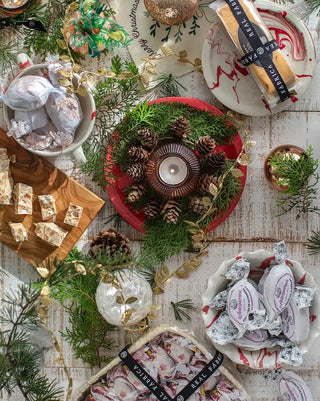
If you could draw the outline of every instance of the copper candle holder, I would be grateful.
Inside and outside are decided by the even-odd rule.
[[[191,149],[183,145],[176,143],[168,143],[160,146],[153,151],[147,163],[146,176],[151,187],[162,196],[168,198],[180,198],[186,196],[192,192],[197,185],[200,173],[200,167],[198,159]]]
[[[24,12],[29,6],[31,2],[31,0],[17,0],[16,2],[12,0],[0,0],[0,17],[8,18],[10,17],[14,17]]]
[[[279,184],[279,180],[281,180],[281,175],[275,173],[273,168],[269,163],[270,158],[277,153],[288,154],[294,155],[298,159],[306,156],[305,150],[297,146],[289,144],[285,144],[277,147],[270,151],[268,155],[265,160],[264,167],[264,171],[266,178],[272,187],[278,191],[283,192],[289,188],[284,184]]]

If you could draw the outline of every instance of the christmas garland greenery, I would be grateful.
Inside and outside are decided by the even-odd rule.
[[[207,193],[206,202],[210,205],[209,212],[201,218],[190,210],[188,198],[182,199],[180,203],[181,212],[177,224],[166,223],[160,215],[153,219],[145,219],[146,232],[144,238],[144,243],[140,258],[140,264],[145,265],[164,263],[171,256],[177,254],[183,250],[188,250],[202,249],[205,245],[206,230],[212,221],[213,217],[217,218],[222,216],[227,210],[231,201],[236,199],[240,192],[241,186],[239,178],[242,174],[237,168],[237,161],[230,160],[219,170],[215,171],[216,176],[221,177],[219,188],[215,188],[212,193]],[[139,140],[138,132],[142,127],[147,127],[154,131],[159,139],[168,137],[172,126],[177,117],[185,117],[189,122],[191,131],[187,142],[189,147],[194,149],[200,137],[208,136],[214,139],[217,144],[224,144],[230,141],[237,133],[237,129],[232,125],[227,123],[226,117],[214,115],[204,110],[198,110],[184,104],[163,102],[159,104],[154,103],[149,105],[145,101],[128,113],[116,130],[117,134],[111,139],[110,144],[112,151],[112,161],[106,167],[109,183],[113,182],[118,178],[114,173],[113,167],[119,163],[121,171],[125,172],[129,165],[128,150],[132,145],[136,145]],[[142,209],[151,200],[155,198],[165,201],[149,187],[141,200],[133,204],[133,208]],[[202,172],[206,172],[205,162],[201,162],[203,166]]]

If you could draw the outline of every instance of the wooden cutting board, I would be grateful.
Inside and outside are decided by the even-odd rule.
[[[9,138],[5,132],[0,129],[0,148],[6,148],[9,156],[16,155],[16,163],[10,163],[11,171],[14,183],[24,183],[33,187],[33,215],[17,215],[15,214],[13,205],[0,205],[0,242],[7,246],[27,261],[36,266],[45,264],[48,260],[52,260],[57,256],[61,259],[65,258],[94,218],[105,202],[86,188],[52,165],[49,161],[26,150],[17,143],[13,138]],[[34,230],[34,223],[41,222],[42,220],[38,195],[50,194],[56,199],[57,214],[55,223],[68,231],[68,234],[59,248],[51,246],[35,235]],[[72,227],[63,223],[66,211],[70,202],[83,207],[83,213],[78,227]],[[8,224],[10,222],[23,222],[28,234],[28,240],[21,243],[15,242],[11,234],[10,228]]]

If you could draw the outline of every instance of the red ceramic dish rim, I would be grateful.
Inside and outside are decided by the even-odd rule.
[[[126,188],[133,182],[130,177],[120,171],[120,165],[115,165],[112,170],[113,174],[119,177],[117,181],[111,185],[107,184],[106,190],[111,202],[119,214],[134,228],[141,232],[146,232],[143,226],[145,218],[143,211],[134,209],[130,205],[125,203],[125,195],[123,191]],[[208,111],[216,115],[221,116],[225,115],[220,110],[206,102],[198,99],[186,97],[171,97],[165,98],[157,99],[148,103],[148,104],[165,102],[169,103],[173,103],[177,102],[188,105],[196,109]],[[236,199],[230,203],[228,210],[220,215],[217,219],[214,219],[208,228],[208,232],[212,230],[222,223],[231,213],[239,201],[245,185],[247,172],[246,166],[238,166],[244,175],[239,178],[241,185],[241,189]],[[226,145],[234,148],[237,154],[239,154],[242,148],[242,142],[240,136],[236,135],[233,139],[233,143]],[[110,148],[107,154],[107,161],[109,164],[112,159],[112,151]]]

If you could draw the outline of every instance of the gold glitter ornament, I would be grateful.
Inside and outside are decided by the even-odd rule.
[[[179,25],[184,22],[191,18],[196,12],[198,8],[199,4],[199,0],[144,0],[145,6],[147,10],[154,19],[160,23],[171,26],[174,25]]]

